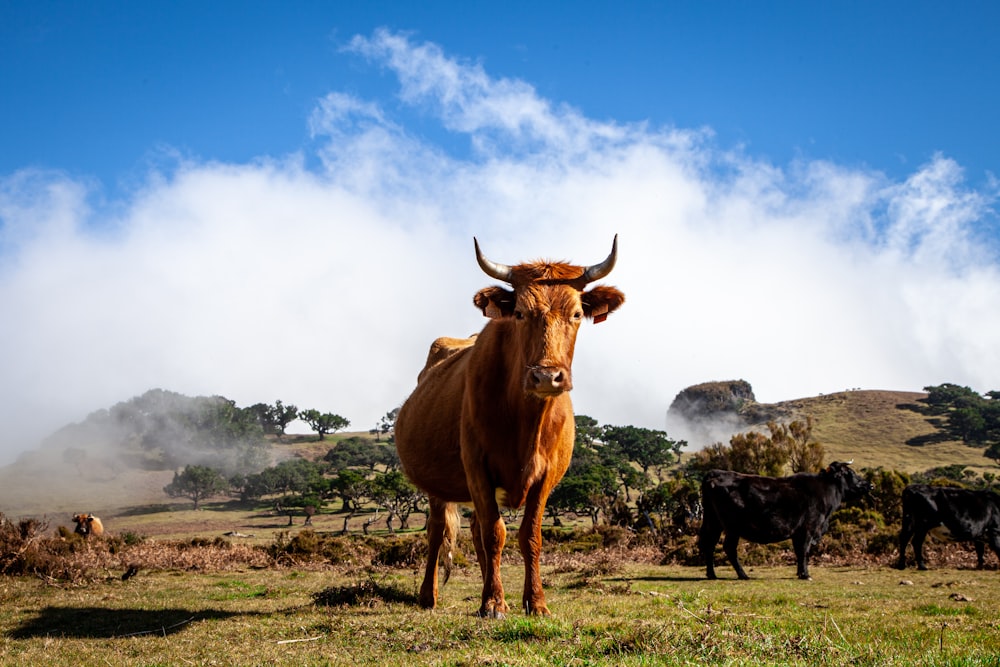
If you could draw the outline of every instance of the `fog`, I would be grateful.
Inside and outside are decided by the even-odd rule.
[[[746,379],[760,401],[773,402],[854,388],[916,390],[952,381],[982,391],[1000,388],[1000,282],[996,250],[995,183],[987,190],[968,187],[959,164],[939,154],[900,182],[861,168],[815,161],[776,165],[715,141],[710,131],[590,119],[557,100],[541,99],[529,82],[501,79],[432,45],[383,31],[352,41],[351,51],[398,77],[398,97],[379,101],[332,90],[304,120],[314,137],[310,151],[262,157],[244,165],[191,160],[166,151],[141,185],[122,200],[105,201],[100,185],[52,171],[23,170],[0,176],[0,424],[0,465],[55,429],[155,387],[190,395],[224,395],[242,406],[277,400],[346,416],[353,430],[367,430],[411,392],[431,340],[440,335],[468,336],[485,323],[470,298],[493,280],[482,274],[473,255],[473,235],[489,257],[504,264],[545,257],[587,264],[602,260],[619,234],[619,265],[605,281],[625,291],[627,303],[603,324],[586,324],[578,339],[574,373],[576,410],[605,423],[664,429],[668,405],[682,388],[709,380]],[[407,126],[400,108],[418,108],[447,138],[446,146]]]

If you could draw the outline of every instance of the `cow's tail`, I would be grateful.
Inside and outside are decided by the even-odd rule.
[[[442,586],[449,580],[453,564],[453,552],[457,545],[457,538],[460,528],[460,516],[457,503],[447,503],[445,507],[443,536],[442,545],[444,552],[442,567],[443,567],[443,579]]]

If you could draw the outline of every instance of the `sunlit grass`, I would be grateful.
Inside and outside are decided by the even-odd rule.
[[[520,565],[503,567],[511,614],[501,621],[476,618],[480,587],[477,568],[462,568],[442,590],[438,609],[425,612],[411,602],[387,602],[378,591],[414,591],[414,573],[405,570],[361,571],[337,575],[321,571],[251,570],[215,574],[171,571],[144,572],[125,583],[114,577],[84,585],[59,587],[28,578],[0,578],[0,664],[138,664],[467,665],[645,665],[706,664],[997,665],[1000,654],[1000,572],[950,569],[902,573],[886,568],[815,568],[813,582],[799,582],[788,567],[754,568],[751,582],[726,578],[709,583],[696,568],[637,565],[625,561],[615,572],[591,579],[592,586],[570,587],[573,576],[543,571],[552,618],[527,617],[519,610]],[[374,580],[381,586],[350,604],[317,605],[325,592]]]

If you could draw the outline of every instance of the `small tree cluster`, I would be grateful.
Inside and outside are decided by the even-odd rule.
[[[425,499],[399,470],[398,456],[392,446],[355,436],[343,439],[330,449],[321,460],[313,461],[302,458],[292,458],[254,474],[238,476],[230,480],[230,487],[245,501],[257,501],[271,497],[278,511],[290,515],[294,511],[305,512],[309,523],[313,512],[319,511],[324,503],[338,499],[341,503],[340,512],[344,514],[344,533],[350,520],[373,503],[377,509],[375,516],[384,510],[387,528],[393,532],[393,520],[398,520],[401,528],[406,529],[410,515],[424,506]]]
[[[547,504],[547,513],[556,520],[565,513],[587,516],[595,526],[602,521],[630,526],[637,523],[637,515],[633,511],[633,506],[640,507],[638,524],[650,525],[654,514],[663,519],[677,497],[675,481],[663,479],[667,468],[678,464],[685,441],[671,440],[665,432],[632,426],[600,426],[596,420],[586,415],[576,415],[576,438],[572,462],[564,478],[554,489]]]
[[[926,398],[921,400],[923,407],[918,410],[929,416],[930,422],[939,428],[942,436],[950,439],[959,440],[968,445],[985,448],[984,455],[989,458],[1000,459],[1000,391],[989,391],[983,396],[968,387],[950,383],[923,388],[928,394]]]
[[[696,453],[688,468],[695,472],[719,469],[768,476],[780,476],[790,472],[817,472],[823,467],[824,451],[822,445],[812,438],[813,423],[810,417],[804,421],[798,420],[785,425],[772,421],[767,424],[769,435],[754,431],[739,433],[732,436],[728,445],[716,443]]]

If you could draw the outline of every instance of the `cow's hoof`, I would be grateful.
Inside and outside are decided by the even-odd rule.
[[[905,570],[906,568],[906,564],[904,563],[896,563],[893,567],[896,569],[901,570]]]
[[[917,566],[917,569],[921,571],[925,571],[928,569],[925,565],[921,564]]]
[[[503,600],[498,601],[494,600],[490,600],[482,605],[476,615],[481,618],[500,619],[504,619],[509,609],[507,605]]]
[[[805,574],[798,574],[798,579],[806,581],[811,581],[812,579],[811,575]]]
[[[532,616],[550,616],[552,615],[546,605],[541,604],[539,605],[525,605],[525,614]]]

